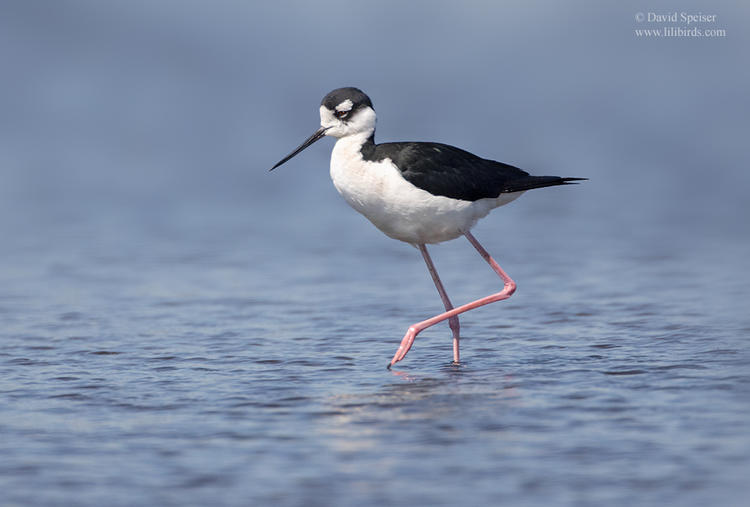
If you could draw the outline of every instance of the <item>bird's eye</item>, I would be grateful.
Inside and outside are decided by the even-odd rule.
[[[337,118],[341,119],[345,117],[349,114],[350,111],[347,111],[343,110],[341,111],[337,111],[334,113]]]

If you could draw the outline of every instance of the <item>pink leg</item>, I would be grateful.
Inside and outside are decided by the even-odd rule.
[[[415,338],[421,331],[434,325],[442,321],[478,307],[509,298],[516,291],[516,284],[502,269],[474,237],[468,230],[464,235],[496,273],[500,276],[504,283],[503,289],[499,292],[453,309],[413,325],[408,330],[388,367],[403,359],[411,347]]]
[[[423,257],[445,307],[446,312],[454,308],[440,279],[430,256],[425,245],[420,244],[418,247]],[[460,359],[459,352],[460,326],[458,317],[455,315],[449,318],[449,325],[451,329],[453,338],[453,348],[454,362],[459,363]]]

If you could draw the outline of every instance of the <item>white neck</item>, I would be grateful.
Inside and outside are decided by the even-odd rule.
[[[349,135],[338,139],[336,144],[342,143],[349,146],[355,146],[358,148],[362,146],[374,133],[375,129],[370,129],[365,131],[354,134]]]

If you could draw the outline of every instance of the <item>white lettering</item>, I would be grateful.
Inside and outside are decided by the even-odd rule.
[[[658,14],[653,12],[649,12],[647,16],[647,22],[677,22],[678,13],[675,11],[674,13],[666,14]]]

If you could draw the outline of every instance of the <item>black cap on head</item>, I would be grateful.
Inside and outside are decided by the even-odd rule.
[[[320,103],[328,109],[334,111],[336,107],[347,99],[352,102],[352,111],[356,110],[362,107],[368,106],[372,109],[372,103],[369,97],[363,92],[357,88],[351,87],[346,87],[342,88],[336,89],[326,95]]]

